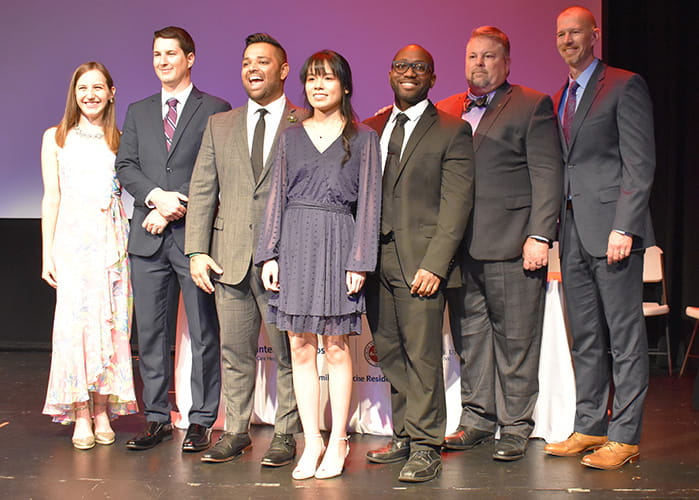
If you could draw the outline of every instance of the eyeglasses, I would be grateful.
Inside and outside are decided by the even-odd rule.
[[[409,68],[412,68],[415,73],[419,75],[425,74],[431,71],[432,67],[430,64],[422,62],[411,63],[403,61],[392,61],[392,67],[397,73],[402,74],[407,72]]]

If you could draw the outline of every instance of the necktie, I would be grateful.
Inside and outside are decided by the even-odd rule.
[[[395,119],[395,124],[390,137],[387,150],[387,154],[383,177],[383,190],[385,203],[382,204],[382,213],[381,232],[387,235],[393,228],[392,221],[393,217],[392,212],[392,203],[393,191],[399,169],[401,152],[405,135],[404,125],[408,121],[408,117],[403,113],[399,113]]]
[[[258,180],[263,168],[265,124],[264,116],[269,112],[265,108],[261,108],[256,111],[259,115],[254,131],[251,155],[251,162],[255,181]]]
[[[487,107],[487,95],[476,98],[467,97],[464,103],[464,110],[467,114],[472,108],[477,107],[479,108]]]
[[[563,120],[562,126],[567,145],[570,141],[570,135],[573,121],[576,109],[577,89],[579,88],[579,84],[575,80],[570,83],[564,109]]]
[[[166,146],[168,151],[170,150],[173,136],[174,136],[177,118],[177,108],[178,100],[175,98],[171,98],[166,101],[166,103],[169,107],[169,108],[164,119],[164,132],[166,140]]]

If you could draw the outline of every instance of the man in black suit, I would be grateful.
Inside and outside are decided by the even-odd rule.
[[[408,45],[396,53],[388,77],[395,96],[395,105],[365,122],[379,133],[384,163],[379,277],[367,286],[367,312],[382,370],[390,382],[394,435],[387,447],[367,452],[368,461],[379,463],[396,462],[408,458],[399,475],[400,481],[419,482],[432,480],[441,470],[440,450],[445,434],[446,412],[442,363],[442,326],[445,302],[444,289],[460,286],[460,271],[454,259],[465,229],[473,201],[473,152],[470,126],[459,119],[438,111],[426,97],[435,80],[434,62],[428,51],[417,45]]]
[[[128,249],[131,260],[135,313],[137,323],[141,378],[144,384],[143,395],[147,425],[143,431],[127,442],[127,448],[138,450],[147,449],[172,436],[171,409],[168,393],[172,371],[168,319],[171,315],[168,309],[178,305],[168,298],[179,282],[187,315],[192,348],[192,404],[189,414],[189,427],[182,445],[183,451],[202,451],[210,445],[210,429],[217,416],[220,387],[220,369],[218,324],[213,298],[195,286],[190,276],[188,258],[183,254],[187,197],[190,179],[208,116],[231,109],[227,102],[199,91],[191,82],[191,70],[195,57],[195,47],[191,36],[182,28],[168,27],[153,33],[153,67],[162,84],[161,92],[129,106],[116,162],[117,175],[122,185],[135,199]]]
[[[549,455],[574,456],[589,450],[597,451],[582,458],[582,465],[602,469],[617,469],[638,458],[643,406],[648,386],[648,360],[646,330],[642,307],[643,249],[655,244],[650,215],[649,200],[655,166],[655,154],[652,109],[648,88],[640,75],[608,66],[594,57],[593,47],[601,37],[592,12],[582,7],[569,7],[557,17],[557,47],[570,72],[566,82],[553,99],[560,118],[560,140],[566,167],[560,219],[561,267],[576,378],[576,414],[573,434],[564,442],[548,444],[544,449]],[[611,421],[607,414],[610,379],[615,383]]]
[[[492,456],[496,460],[512,461],[523,457],[534,425],[532,417],[538,393],[538,374],[549,244],[555,239],[562,184],[562,161],[556,122],[551,97],[507,81],[510,65],[510,43],[507,35],[496,27],[482,26],[474,30],[466,47],[466,78],[470,90],[437,103],[436,107],[469,121],[473,129],[476,167],[475,202],[463,246],[463,286],[448,293],[451,328],[455,346],[460,355],[462,414],[457,432],[445,438],[445,448],[463,450],[491,440],[499,426],[501,434]]]

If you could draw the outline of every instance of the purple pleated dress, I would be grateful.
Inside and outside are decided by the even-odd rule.
[[[270,294],[268,320],[283,331],[329,335],[356,334],[361,333],[361,314],[365,312],[364,293],[347,296],[346,271],[375,271],[377,257],[381,194],[381,173],[378,135],[363,124],[358,125],[358,132],[350,141],[351,158],[343,165],[342,161],[346,154],[340,137],[321,153],[316,148],[301,123],[287,129],[281,134],[274,165],[268,202],[255,258],[257,264],[276,258],[279,262],[280,292]]]

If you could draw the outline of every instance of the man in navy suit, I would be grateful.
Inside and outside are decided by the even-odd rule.
[[[642,306],[643,249],[655,244],[649,209],[649,200],[655,166],[652,107],[647,86],[640,75],[608,66],[594,57],[593,49],[601,34],[591,11],[581,7],[569,7],[557,18],[557,46],[570,72],[565,83],[553,100],[560,119],[560,139],[565,163],[560,232],[561,267],[576,378],[576,414],[573,433],[565,442],[548,444],[544,450],[551,455],[574,456],[589,450],[597,451],[582,458],[582,465],[602,469],[617,469],[638,457],[643,405],[648,385],[648,360],[646,332]],[[610,379],[615,383],[611,421],[607,413]]]
[[[122,185],[135,199],[128,249],[131,260],[135,313],[137,323],[141,378],[144,384],[143,395],[147,425],[143,431],[127,442],[127,448],[137,450],[148,449],[172,437],[171,408],[168,393],[172,371],[168,319],[177,303],[170,300],[174,286],[181,288],[188,321],[192,350],[192,404],[189,414],[189,427],[182,446],[183,451],[202,451],[210,445],[210,429],[217,416],[220,387],[220,364],[218,324],[213,297],[198,289],[190,277],[188,260],[183,251],[189,182],[209,115],[231,109],[227,102],[199,91],[191,82],[191,69],[195,59],[195,47],[191,36],[181,27],[168,27],[153,33],[153,66],[162,86],[161,92],[129,106],[116,162],[117,175]]]

